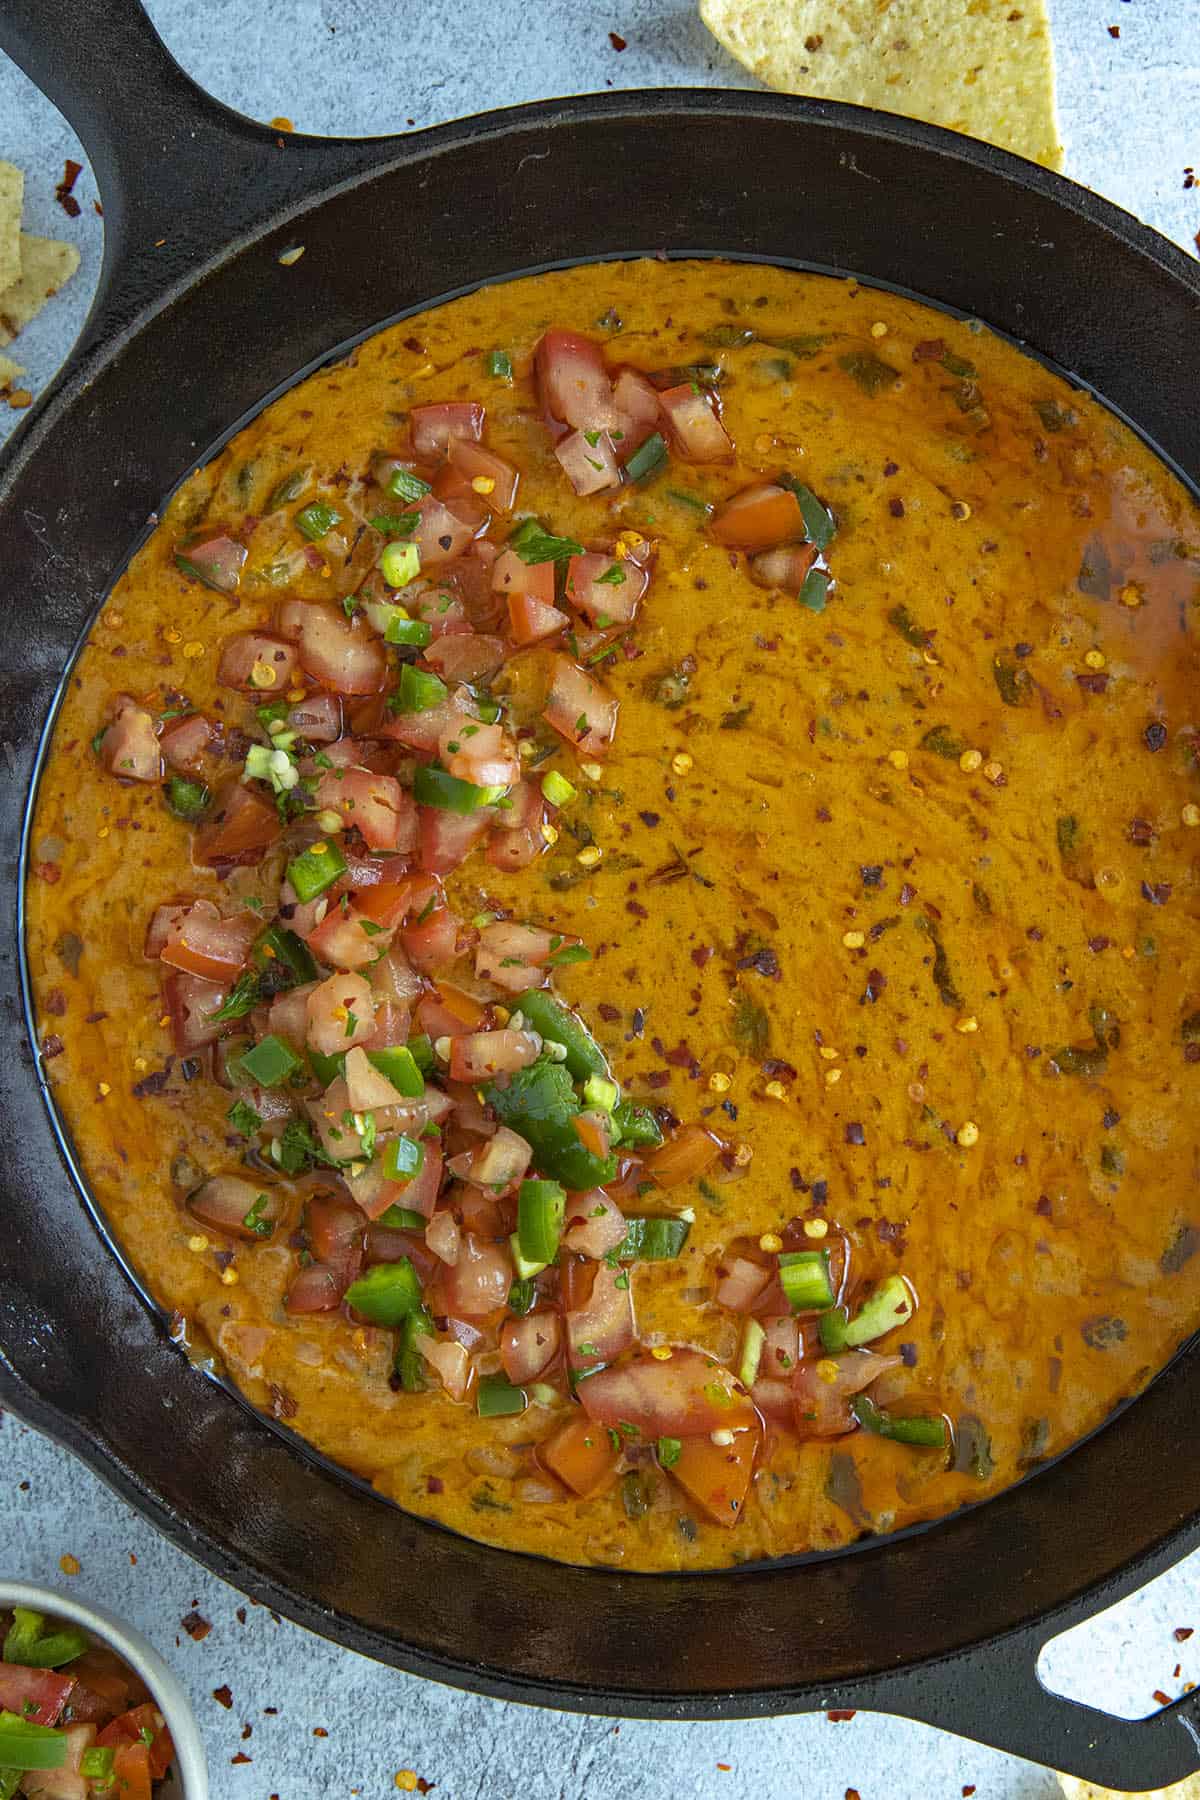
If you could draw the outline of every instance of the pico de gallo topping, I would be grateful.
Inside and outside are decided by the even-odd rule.
[[[636,1471],[647,1450],[706,1517],[733,1528],[776,1434],[825,1439],[867,1429],[945,1451],[947,1421],[870,1398],[900,1357],[874,1348],[912,1317],[916,1298],[905,1279],[851,1266],[848,1236],[823,1214],[795,1217],[780,1236],[730,1242],[716,1270],[716,1301],[743,1324],[730,1364],[687,1344],[640,1337],[629,1266],[680,1256],[694,1216],[685,1192],[729,1148],[719,1130],[628,1099],[584,1017],[554,992],[557,971],[591,957],[582,939],[505,909],[462,917],[446,884],[471,858],[512,873],[543,857],[571,814],[580,763],[604,758],[618,729],[618,704],[602,677],[653,601],[654,537],[629,531],[583,544],[520,508],[521,469],[488,447],[484,401],[419,405],[349,498],[305,500],[302,481],[275,495],[299,538],[342,566],[340,606],[282,596],[266,626],[233,632],[220,648],[218,680],[230,697],[219,720],[182,707],[166,725],[126,696],[97,736],[97,757],[117,780],[162,784],[165,807],[191,834],[191,861],[220,875],[273,856],[281,868],[274,911],[231,909],[186,893],[160,896],[148,919],[144,954],[161,965],[163,1001],[179,1056],[198,1060],[229,1091],[228,1121],[241,1153],[200,1180],[183,1202],[193,1222],[238,1247],[294,1245],[287,1314],[337,1314],[393,1335],[393,1384],[420,1406],[432,1390],[486,1418],[533,1413],[533,1464],[582,1499]],[[544,333],[533,358],[543,419],[565,482],[579,496],[616,490],[669,466],[729,465],[729,493],[707,522],[715,542],[746,553],[746,576],[821,612],[833,587],[834,511],[791,475],[743,485],[714,384],[607,363],[598,341],[557,327]],[[230,519],[176,548],[187,577],[236,594],[246,520]],[[241,768],[229,775],[218,753],[237,733]]]
[[[145,1685],[114,1652],[75,1626],[54,1622],[35,1610],[18,1607],[0,1617],[0,1795],[5,1800],[21,1796],[39,1800],[153,1800],[170,1770],[175,1753],[166,1722]]]

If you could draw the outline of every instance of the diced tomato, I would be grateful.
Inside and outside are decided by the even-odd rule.
[[[307,1025],[307,997],[315,983],[308,983],[274,996],[270,1003],[268,1028],[271,1033],[282,1037],[295,1048],[303,1048]]]
[[[523,594],[549,608],[555,602],[555,575],[553,562],[527,564],[514,550],[506,549],[497,556],[492,572],[492,586],[495,591],[508,598]]]
[[[216,1040],[224,1029],[221,1023],[211,1023],[211,1015],[221,1008],[228,996],[228,986],[180,971],[169,975],[163,983],[164,1004],[170,1017],[174,1046],[179,1055],[186,1055]]]
[[[477,708],[467,689],[461,686],[455,688],[445,702],[421,712],[388,716],[380,725],[378,736],[396,740],[410,748],[428,755],[434,755],[443,729],[450,723],[468,721],[477,717]]]
[[[575,1368],[588,1368],[616,1357],[632,1343],[635,1329],[631,1283],[628,1269],[614,1268],[601,1261],[596,1263],[589,1297],[580,1307],[573,1303],[578,1276],[573,1276],[569,1294],[567,1282],[563,1283],[563,1302],[570,1360]]]
[[[536,1310],[521,1318],[511,1318],[505,1321],[500,1334],[500,1356],[505,1373],[515,1386],[537,1381],[559,1353],[562,1333],[561,1319],[557,1311]]]
[[[748,1312],[771,1278],[771,1270],[745,1258],[733,1257],[728,1263],[718,1282],[715,1297],[720,1304],[739,1312]]]
[[[710,523],[711,536],[720,544],[749,551],[761,551],[803,536],[804,524],[797,497],[790,490],[773,483],[756,483],[736,494]]]
[[[455,441],[478,442],[482,436],[485,419],[485,407],[475,402],[446,402],[421,405],[411,409],[410,426],[414,453],[419,459],[432,461],[444,456]]]
[[[413,883],[407,879],[376,883],[369,887],[355,889],[355,911],[383,929],[390,929],[401,923],[411,909]]]
[[[226,593],[236,592],[247,557],[247,549],[225,532],[216,532],[176,546],[176,559],[190,566],[183,572],[196,574],[207,586]]]
[[[607,1430],[586,1416],[578,1416],[538,1447],[538,1460],[580,1498],[588,1498],[604,1490],[615,1480],[621,1451],[620,1441],[614,1444]]]
[[[776,1426],[790,1431],[794,1430],[793,1398],[790,1379],[761,1376],[753,1384],[751,1392],[755,1406],[764,1419]]]
[[[650,436],[659,428],[659,395],[652,383],[639,371],[626,367],[619,372],[614,383],[614,402],[621,416],[619,449],[624,462]]]
[[[683,1438],[722,1429],[738,1431],[752,1427],[756,1417],[750,1396],[728,1369],[700,1351],[684,1346],[673,1346],[670,1358],[658,1361],[647,1351],[638,1351],[618,1365],[601,1370],[579,1384],[579,1397],[590,1416],[605,1425],[634,1424],[645,1439],[654,1439],[661,1435]]]
[[[347,827],[355,827],[360,832],[369,849],[406,853],[416,847],[417,837],[416,807],[409,792],[392,776],[372,773],[360,768],[326,771],[321,777],[315,796],[317,806],[340,812]]]
[[[481,1186],[500,1193],[511,1187],[525,1175],[532,1159],[531,1147],[525,1139],[506,1126],[501,1126],[473,1153],[470,1170],[470,1179]],[[460,1115],[456,1112],[456,1122],[460,1122]]]
[[[419,515],[419,521],[409,541],[419,550],[422,568],[433,568],[450,562],[463,553],[475,535],[476,525],[460,516],[460,511],[451,510],[443,501],[431,494],[419,501],[414,509]]]
[[[449,463],[469,480],[473,490],[492,513],[511,513],[516,502],[519,483],[519,470],[499,456],[475,443],[460,438],[450,442]]]
[[[554,453],[576,494],[584,496],[614,488],[620,484],[622,474],[607,432],[576,430],[556,444]]]
[[[490,1032],[471,1033],[455,1037],[451,1039],[450,1076],[453,1081],[480,1082],[489,1080],[498,1074],[513,1073],[535,1061],[539,1052],[538,1040],[527,1032],[504,1029]]]
[[[689,462],[702,463],[727,460],[733,455],[733,445],[719,417],[715,397],[705,390],[697,390],[688,382],[659,394],[659,403],[668,423],[673,443],[678,453]]]
[[[383,644],[358,615],[348,620],[328,607],[308,605],[303,615],[299,633],[299,660],[305,671],[324,688],[341,695],[368,695],[383,691],[387,675],[387,660]]]
[[[749,564],[749,572],[752,580],[758,585],[769,588],[776,588],[797,596],[816,558],[816,547],[811,544],[792,544],[762,552],[752,557]]]
[[[556,946],[556,934],[507,921],[500,921],[484,927],[481,933],[475,961],[476,975],[515,994],[534,986],[543,986],[547,978],[541,967]],[[558,944],[568,941],[558,937]]]
[[[619,1208],[601,1188],[574,1194],[569,1201],[566,1214],[566,1226],[562,1241],[567,1250],[598,1261],[623,1242],[627,1232],[626,1220]]]
[[[120,1796],[120,1800],[153,1800],[152,1778],[150,1768],[150,1751],[144,1743],[122,1743],[116,1750],[113,1771],[112,1793]]]
[[[437,639],[427,649],[423,660],[447,682],[487,683],[504,662],[507,652],[503,639],[485,634],[465,634]]]
[[[226,788],[217,803],[219,809],[209,822],[195,833],[192,840],[193,860],[197,865],[219,869],[257,862],[281,834],[282,826],[275,806],[238,781]]]
[[[446,984],[439,984],[435,991],[423,994],[417,1004],[415,1013],[416,1027],[436,1042],[438,1038],[464,1036],[478,1031],[486,1016],[485,1009],[472,997]]]
[[[159,749],[164,760],[173,768],[192,773],[202,771],[214,729],[202,714],[194,713],[169,722],[164,728],[159,743]]]
[[[365,929],[362,918],[352,909],[343,910],[342,906],[335,905],[330,908],[322,922],[307,934],[306,942],[315,956],[328,966],[342,970],[359,970],[371,965],[387,945],[387,935],[373,935]]]
[[[545,806],[540,789],[534,782],[522,781],[514,786],[509,795],[510,807],[498,817],[503,820],[492,832],[487,851],[488,859],[494,866],[507,870],[516,870],[528,866],[549,847],[542,830]]]
[[[417,584],[414,588],[398,591],[396,599],[412,616],[429,625],[432,640],[451,635],[471,635],[473,628],[464,603],[451,593],[442,588]]]
[[[161,1780],[166,1776],[174,1757],[174,1748],[163,1715],[151,1701],[130,1709],[109,1723],[98,1735],[96,1743],[104,1747],[117,1747],[123,1742],[140,1743],[148,1747],[150,1772],[152,1780]]]
[[[439,1004],[449,1016],[459,1021],[460,1025],[470,1032],[482,1028],[488,1008],[474,996],[451,984],[441,981],[435,984],[435,991]]]
[[[285,1311],[297,1316],[334,1310],[338,1307],[349,1281],[341,1282],[333,1270],[324,1263],[315,1261],[300,1268],[293,1278],[284,1299]]]
[[[619,702],[566,656],[560,654],[553,657],[551,690],[542,717],[584,756],[597,757],[604,755],[615,733]]]
[[[578,333],[555,328],[544,333],[535,350],[535,367],[540,397],[544,408],[554,419],[579,430],[609,430],[622,424],[613,397],[612,384],[598,344]]]
[[[354,973],[339,973],[318,984],[309,992],[307,1003],[307,1045],[321,1054],[336,1055],[370,1036],[374,1011],[372,990],[364,977]]]
[[[313,694],[290,708],[287,720],[288,726],[297,731],[307,742],[320,745],[330,745],[340,738],[343,724],[342,703],[337,694]]]
[[[572,1119],[572,1127],[584,1147],[594,1155],[603,1159],[607,1157],[611,1143],[611,1118],[604,1110],[596,1108],[583,1110]]]
[[[77,1683],[72,1675],[6,1662],[0,1664],[0,1709],[39,1725],[52,1726],[56,1724]]]
[[[571,558],[568,565],[565,593],[568,603],[596,623],[606,627],[616,623],[624,624],[632,621],[649,581],[649,573],[641,564],[601,553],[586,553]]]
[[[451,1339],[438,1339],[426,1334],[420,1334],[415,1341],[421,1354],[438,1375],[446,1392],[452,1400],[461,1402],[465,1397],[470,1374],[470,1359],[468,1351],[463,1345]]]
[[[855,1429],[855,1421],[849,1405],[851,1399],[889,1369],[901,1365],[897,1356],[880,1356],[864,1351],[851,1351],[836,1357],[823,1357],[798,1363],[791,1375],[794,1428],[801,1438],[816,1438],[842,1435]]]
[[[520,778],[521,765],[515,744],[499,723],[464,726],[457,724],[448,727],[438,745],[443,765],[451,774],[476,786],[509,787]]]
[[[189,898],[166,903],[157,907],[151,917],[147,930],[143,948],[143,956],[150,961],[157,961],[167,940],[191,911],[194,902]]]
[[[668,1141],[648,1154],[644,1161],[645,1172],[662,1188],[669,1188],[694,1179],[712,1164],[722,1149],[722,1139],[696,1123],[684,1126]]]
[[[672,1476],[696,1504],[717,1524],[731,1528],[740,1518],[752,1479],[755,1459],[761,1440],[761,1431],[756,1422],[753,1427],[735,1432],[731,1444],[714,1445],[710,1437],[692,1436],[682,1440],[677,1458],[669,1471]]]
[[[190,909],[169,929],[160,953],[162,960],[169,965],[212,981],[230,981],[245,967],[252,946],[261,933],[262,925],[257,915],[246,911],[225,920],[212,902],[202,899],[194,902]]]
[[[420,868],[431,873],[445,874],[458,867],[466,858],[472,848],[488,830],[496,815],[494,807],[485,807],[468,814],[457,814],[434,807],[418,806],[418,860]]]
[[[233,635],[223,642],[217,677],[220,684],[248,692],[262,691],[267,699],[278,695],[290,684],[296,663],[296,650],[291,642],[262,632],[248,631]]]
[[[458,921],[445,905],[438,883],[434,893],[439,896],[431,907],[428,898],[419,904],[414,900],[415,914],[402,930],[402,940],[404,951],[416,969],[424,974],[443,966],[454,958],[457,946]]]
[[[122,702],[115,718],[104,733],[99,746],[100,760],[111,773],[123,779],[147,782],[159,781],[162,770],[162,759],[152,716],[127,698]]]
[[[566,614],[527,595],[510,595],[507,603],[510,631],[514,644],[523,647],[554,637],[569,625],[569,620]]]
[[[447,1310],[456,1317],[474,1318],[483,1317],[504,1306],[514,1277],[512,1259],[507,1245],[488,1242],[467,1231],[463,1236],[457,1262],[445,1271],[443,1279]]]

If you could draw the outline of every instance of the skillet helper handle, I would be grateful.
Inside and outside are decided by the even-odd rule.
[[[62,112],[76,130],[93,165],[104,211],[104,258],[96,298],[75,355],[126,330],[137,318],[154,311],[201,268],[227,254],[248,234],[276,218],[282,225],[307,188],[352,177],[381,160],[377,141],[279,135],[211,98],[181,69],[159,37],[139,0],[88,0],[82,8],[62,0],[4,0],[0,7],[0,46]]]
[[[1055,1693],[1044,1686],[1037,1672],[1038,1658],[1048,1639],[1046,1625],[1037,1625],[1011,1634],[986,1647],[933,1667],[884,1679],[886,1698],[867,1702],[1121,1792],[1145,1792],[1171,1786],[1200,1768],[1200,1688],[1141,1720],[1120,1718]]]

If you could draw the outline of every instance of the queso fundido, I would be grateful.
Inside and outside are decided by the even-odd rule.
[[[216,1356],[251,1400],[405,1507],[502,1546],[633,1568],[700,1567],[839,1544],[934,1516],[1005,1486],[1091,1429],[1153,1375],[1197,1323],[1200,962],[1194,945],[1200,756],[1194,632],[1200,549],[1195,503],[1142,444],[1097,404],[977,326],[854,284],[748,264],[600,264],[487,289],[391,327],[278,400],[182,487],[109,599],[70,679],[39,796],[29,888],[29,945],[45,1069],[95,1195],[182,1343]]]

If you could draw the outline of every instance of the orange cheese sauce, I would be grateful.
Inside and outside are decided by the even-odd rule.
[[[749,265],[679,262],[591,266],[490,288],[390,328],[278,400],[184,485],[112,593],[70,678],[37,802],[27,943],[51,1088],[101,1209],[180,1338],[215,1357],[250,1400],[407,1509],[505,1547],[644,1570],[696,1568],[813,1549],[928,1519],[995,1492],[1068,1447],[1149,1380],[1200,1321],[1200,943],[1196,930],[1200,872],[1200,521],[1194,501],[1143,444],[1100,406],[984,330],[855,284]],[[651,1467],[633,1517],[618,1483],[590,1500],[526,1498],[533,1446],[563,1423],[563,1405],[491,1421],[436,1394],[390,1390],[391,1335],[336,1316],[289,1318],[280,1302],[297,1260],[286,1226],[265,1246],[223,1246],[181,1210],[194,1171],[237,1170],[224,1089],[181,1077],[142,940],[154,906],[181,893],[275,905],[279,860],[218,880],[188,862],[188,834],[153,787],[117,784],[88,750],[117,696],[181,693],[211,717],[242,715],[214,678],[222,638],[271,618],[286,522],[255,534],[237,599],[200,588],[177,570],[172,547],[191,523],[251,514],[290,468],[311,468],[309,495],[344,493],[418,403],[471,398],[487,404],[487,443],[522,468],[521,509],[582,542],[629,528],[655,540],[658,560],[630,645],[601,671],[621,705],[616,742],[600,773],[563,748],[553,762],[580,790],[554,845],[528,870],[503,876],[476,854],[450,885],[465,917],[496,901],[520,919],[583,937],[594,960],[558,972],[631,1098],[721,1130],[736,1154],[666,1202],[696,1215],[682,1257],[632,1270],[639,1336],[695,1343],[734,1360],[740,1322],[713,1300],[718,1254],[733,1236],[766,1234],[814,1206],[850,1232],[859,1268],[905,1274],[920,1299],[887,1393],[955,1423],[951,1455],[866,1435],[813,1444],[774,1432],[742,1517],[731,1530],[699,1517],[669,1476]],[[533,344],[551,323],[606,337],[608,358],[646,368],[714,361],[737,467],[673,465],[644,486],[576,500],[551,453],[529,374]],[[831,601],[820,616],[748,580],[744,558],[716,546],[681,493],[711,503],[784,467],[835,510]],[[520,719],[540,704],[535,656],[496,683]],[[337,570],[301,566],[287,591],[337,600]],[[512,386],[483,373],[493,346],[512,354]]]

